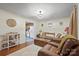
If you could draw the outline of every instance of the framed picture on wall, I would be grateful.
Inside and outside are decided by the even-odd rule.
[[[53,23],[49,22],[48,25],[48,27],[52,27],[53,25]]]

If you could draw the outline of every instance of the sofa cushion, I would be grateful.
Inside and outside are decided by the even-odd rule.
[[[55,47],[49,44],[48,44],[44,46],[43,49],[44,50],[51,52],[49,53],[55,53],[56,55],[58,50],[57,47]]]
[[[45,45],[40,51],[39,49],[38,55],[41,56],[58,56],[58,54],[56,53],[58,49],[55,47],[49,44]]]
[[[69,55],[70,52],[72,48],[76,46],[77,44],[77,40],[73,40],[69,39],[64,43],[63,49],[62,47],[61,55]]]
[[[58,48],[59,43],[53,42],[51,42],[47,43],[53,46]]]
[[[79,46],[78,46],[74,49],[72,49],[69,55],[72,56],[79,56]]]
[[[71,35],[66,35],[62,37],[61,40],[60,45],[59,43],[58,50],[59,48],[58,54],[60,54],[64,45],[65,42],[70,39],[73,40],[77,39],[73,36]]]

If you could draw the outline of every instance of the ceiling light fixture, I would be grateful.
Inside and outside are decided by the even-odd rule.
[[[43,16],[43,11],[41,10],[39,10],[37,14],[40,18],[41,17]]]

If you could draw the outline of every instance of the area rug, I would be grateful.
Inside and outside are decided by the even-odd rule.
[[[38,52],[42,47],[40,47],[36,45],[32,44],[33,45],[30,45],[17,51],[12,53],[6,56],[37,56]]]

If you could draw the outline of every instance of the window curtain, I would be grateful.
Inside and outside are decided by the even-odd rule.
[[[71,15],[70,23],[69,30],[69,34],[70,34],[76,37],[77,39],[77,6],[75,5],[74,4],[73,9]]]

